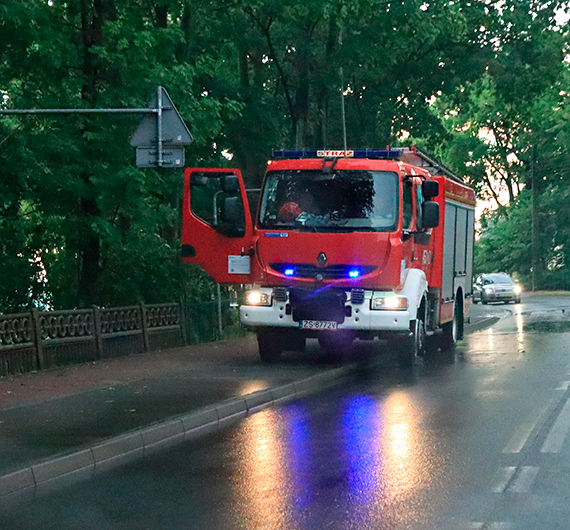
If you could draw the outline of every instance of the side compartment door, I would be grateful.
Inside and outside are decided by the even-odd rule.
[[[455,263],[456,259],[455,252],[456,227],[457,207],[447,201],[445,203],[445,212],[443,261],[442,282],[442,297],[444,302],[449,302],[453,301],[455,294],[454,288],[455,278]]]
[[[189,168],[185,170],[182,219],[182,262],[200,265],[216,282],[235,284],[250,283],[251,265],[251,251],[253,240],[253,227],[244,184],[240,171],[235,169],[217,168]]]

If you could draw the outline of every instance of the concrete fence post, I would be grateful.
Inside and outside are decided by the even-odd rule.
[[[43,352],[42,333],[40,319],[38,310],[34,308],[31,311],[31,322],[34,342],[36,353],[36,365],[38,370],[42,370],[45,365]]]
[[[140,304],[141,320],[141,329],[143,337],[144,351],[148,352],[150,348],[149,343],[149,338],[147,322],[147,309],[145,304]]]
[[[96,350],[96,358],[99,360],[103,358],[103,338],[102,329],[101,314],[100,310],[97,306],[93,306],[94,335],[95,346]]]
[[[180,314],[180,321],[181,337],[183,345],[187,345],[187,333],[186,324],[185,307],[183,301],[181,300],[178,305]]]

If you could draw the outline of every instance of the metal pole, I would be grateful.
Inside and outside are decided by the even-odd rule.
[[[222,314],[221,293],[221,288],[219,283],[217,284],[218,312],[218,319],[219,337],[221,340],[223,331],[222,318]]]
[[[141,108],[129,109],[118,108],[114,109],[3,109],[5,110],[0,109],[0,115],[45,114],[43,115],[52,114],[123,114],[158,113],[158,109],[150,108]]]
[[[162,114],[163,108],[162,87],[159,87],[157,95],[158,102],[157,129],[157,163],[158,167],[162,167],[163,165],[162,125]]]
[[[347,141],[346,124],[345,107],[345,103],[343,71],[343,67],[341,65],[340,69],[341,91],[341,109],[342,121],[343,133],[344,149],[346,154],[347,148]],[[342,27],[339,33],[339,45],[342,46]]]
[[[344,147],[345,153],[347,150],[347,144],[346,121],[345,110],[344,91],[343,70],[342,66],[340,69],[341,83],[341,111],[342,115],[343,135]]]
[[[536,189],[535,191],[534,172],[534,149],[531,153],[531,223],[531,269],[532,291],[535,292],[535,282],[536,260],[535,258],[536,254],[535,221],[535,197]]]

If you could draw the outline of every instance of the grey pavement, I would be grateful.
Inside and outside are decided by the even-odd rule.
[[[199,345],[123,357],[0,379],[0,502],[21,500],[22,496],[32,496],[96,474],[172,445],[224,428],[263,408],[318,391],[345,379],[354,371],[355,363],[328,364],[316,353],[289,355],[278,365],[263,365],[258,359],[254,337],[250,336],[232,341]],[[467,333],[492,325],[498,317],[473,319],[466,327]]]

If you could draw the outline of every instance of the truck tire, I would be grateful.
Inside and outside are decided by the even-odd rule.
[[[265,363],[275,363],[280,360],[283,347],[282,337],[275,333],[264,331],[257,334],[258,349],[261,361]]]
[[[413,366],[416,357],[421,357],[425,355],[426,347],[426,338],[425,323],[422,318],[416,318],[410,325],[410,333],[399,343],[398,360],[400,367],[407,368]]]
[[[442,325],[441,348],[448,351],[453,349],[455,347],[457,340],[462,339],[464,331],[462,305],[462,299],[457,297],[454,306],[454,312],[452,321]]]

